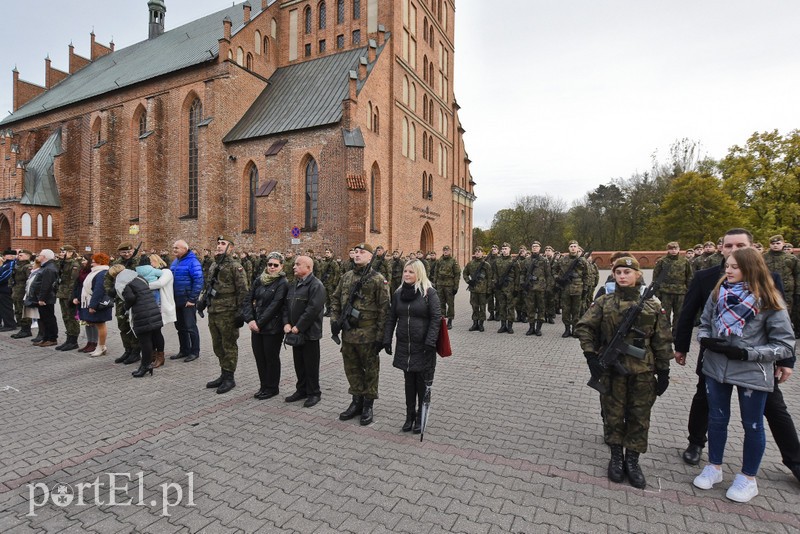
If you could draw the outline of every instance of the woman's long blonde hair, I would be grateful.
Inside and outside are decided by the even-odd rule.
[[[424,264],[418,259],[413,259],[406,262],[403,269],[410,266],[416,274],[416,282],[414,285],[416,291],[420,291],[423,295],[427,295],[428,289],[432,287],[432,285],[428,277]]]
[[[731,254],[743,276],[743,281],[748,285],[749,291],[756,297],[759,309],[770,310],[780,310],[786,308],[783,299],[775,284],[771,274],[761,254],[755,249],[750,247],[733,250]],[[723,274],[713,292],[713,299],[718,299],[719,289],[727,277]]]

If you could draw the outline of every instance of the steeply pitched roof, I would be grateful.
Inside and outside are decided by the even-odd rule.
[[[262,92],[241,119],[222,140],[226,143],[337,123],[342,119],[342,101],[348,96],[350,70],[357,70],[360,58],[367,56],[367,47],[326,56],[277,69]],[[358,83],[359,91],[365,80],[361,79]],[[368,65],[369,73],[374,65]]]
[[[60,196],[54,174],[54,158],[62,152],[61,135],[61,129],[59,128],[50,136],[26,167],[23,193],[20,203],[24,205],[32,205],[61,207]]]
[[[168,31],[158,37],[137,43],[97,59],[39,96],[31,100],[1,121],[0,125],[6,125],[48,111],[107,93],[128,86],[185,68],[213,60],[218,56],[219,50],[218,40],[223,37],[223,19],[227,16],[234,20],[242,20],[242,4],[237,4]],[[258,9],[253,9],[253,16],[260,12],[260,1]]]

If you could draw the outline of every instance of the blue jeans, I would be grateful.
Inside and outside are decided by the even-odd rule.
[[[756,476],[764,453],[766,444],[763,417],[768,391],[759,391],[737,386],[741,418],[744,431],[744,447],[741,473],[748,476]],[[709,409],[708,446],[709,463],[716,465],[722,464],[727,436],[727,429],[730,418],[730,401],[733,385],[718,382],[707,376],[705,380]]]
[[[176,305],[176,321],[175,325],[178,333],[179,343],[179,353],[187,355],[199,355],[199,333],[197,325],[196,308]]]

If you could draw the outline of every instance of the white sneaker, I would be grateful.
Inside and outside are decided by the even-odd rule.
[[[694,479],[693,484],[695,487],[706,490],[713,488],[714,484],[722,482],[723,478],[723,474],[721,468],[718,468],[708,463],[704,468],[700,475],[699,475]]]
[[[732,484],[726,493],[726,497],[731,500],[736,502],[745,503],[749,502],[752,498],[758,495],[758,489],[756,479],[750,479],[740,473],[741,474],[737,474]]]

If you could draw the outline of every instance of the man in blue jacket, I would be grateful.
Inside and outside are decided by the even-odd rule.
[[[200,347],[195,304],[202,290],[204,283],[202,266],[193,251],[190,250],[186,241],[178,240],[173,245],[173,252],[175,259],[172,263],[170,269],[174,278],[173,287],[177,319],[175,324],[178,332],[179,344],[179,352],[169,357],[173,360],[182,359],[186,362],[196,360],[199,356]]]

